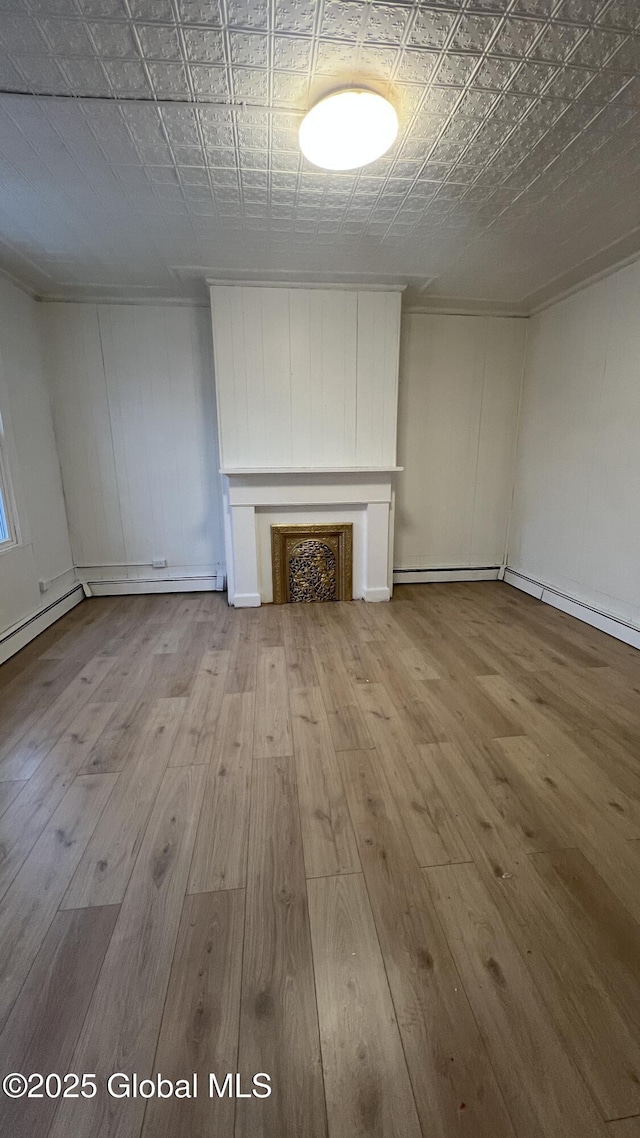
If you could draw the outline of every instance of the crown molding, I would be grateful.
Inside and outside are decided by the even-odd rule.
[[[403,292],[407,286],[403,284],[357,281],[330,281],[295,279],[290,280],[274,279],[211,278],[207,277],[206,284],[210,287],[214,286],[233,287],[261,287],[295,289],[307,289],[349,291]]]
[[[525,298],[529,315],[535,315],[604,279],[640,259],[640,226],[625,237],[607,246],[591,257],[581,262],[565,273],[557,277],[547,285]],[[620,249],[621,255],[612,262],[610,258],[612,250]],[[630,251],[624,251],[630,244],[636,246]],[[555,283],[556,287],[553,292],[549,292]],[[590,266],[592,271],[588,272]]]
[[[443,298],[441,302],[435,299],[430,303],[403,305],[403,314],[444,315],[474,317],[494,317],[520,319],[528,319],[529,313],[508,305],[503,302],[486,302],[467,299]]]
[[[161,295],[146,287],[101,292],[102,286],[94,281],[75,288],[34,286],[13,270],[0,266],[0,276],[35,301],[46,303],[118,304],[199,307],[209,307],[208,288],[212,286],[337,290],[341,291],[404,292],[409,289],[403,304],[403,314],[478,316],[527,319],[559,303],[640,259],[640,226],[629,234],[606,247],[519,301],[489,300],[477,297],[433,296],[416,297],[412,281],[402,280],[398,274],[386,281],[378,274],[314,273],[295,273],[284,270],[264,276],[232,274],[231,270],[213,270],[204,266],[173,266],[178,291],[183,286],[185,290]],[[33,268],[41,274],[35,262]]]
[[[84,292],[57,294],[49,293],[35,297],[42,303],[57,303],[101,305],[118,305],[194,307],[207,309],[211,306],[206,299],[183,296],[161,296],[132,294],[114,295],[98,295]]]
[[[38,291],[28,284],[22,279],[7,269],[0,267],[0,277],[4,279],[32,299],[36,301],[40,300],[40,295]]]

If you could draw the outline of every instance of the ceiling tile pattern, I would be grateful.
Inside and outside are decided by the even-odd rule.
[[[517,312],[640,246],[640,4],[635,0],[133,0],[0,0],[0,244],[1,264],[43,294],[196,295],[206,274],[407,281],[417,303],[471,303]],[[302,160],[296,139],[301,113],[326,91],[355,81],[391,97],[402,123],[393,151],[362,171],[329,175]]]

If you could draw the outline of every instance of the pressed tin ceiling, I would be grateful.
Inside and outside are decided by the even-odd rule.
[[[407,0],[0,0],[0,217],[0,264],[41,296],[199,296],[206,276],[407,283],[410,302],[427,307],[523,313],[640,249],[640,4],[635,0]],[[368,85],[391,99],[400,115],[400,135],[389,153],[361,171],[325,174],[302,159],[296,137],[301,114],[327,91],[343,85]]]

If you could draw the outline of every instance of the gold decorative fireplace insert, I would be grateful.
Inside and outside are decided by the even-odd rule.
[[[334,601],[352,599],[352,523],[346,524],[321,524],[271,525],[273,592],[273,603]]]

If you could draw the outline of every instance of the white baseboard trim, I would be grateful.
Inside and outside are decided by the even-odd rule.
[[[201,577],[179,577],[159,579],[149,579],[139,578],[121,579],[89,580],[83,583],[93,596],[128,595],[159,593],[202,591],[221,591],[219,584],[220,575],[205,575]]]
[[[229,598],[229,604],[234,607],[243,608],[251,608],[260,607],[262,603],[260,593],[249,593],[245,594],[235,593],[233,598]]]
[[[0,664],[2,664],[78,604],[84,599],[83,587],[79,583],[60,598],[38,612],[20,622],[4,633],[0,640]]]
[[[566,613],[635,648],[640,650],[640,630],[629,624],[548,586],[507,567],[504,577],[505,582]]]
[[[489,567],[435,568],[423,569],[394,569],[393,580],[395,584],[410,584],[415,583],[498,580],[501,570],[501,566],[491,566]]]
[[[391,590],[387,587],[378,587],[374,588],[365,588],[363,591],[363,598],[365,602],[370,603],[388,602],[391,598]]]

